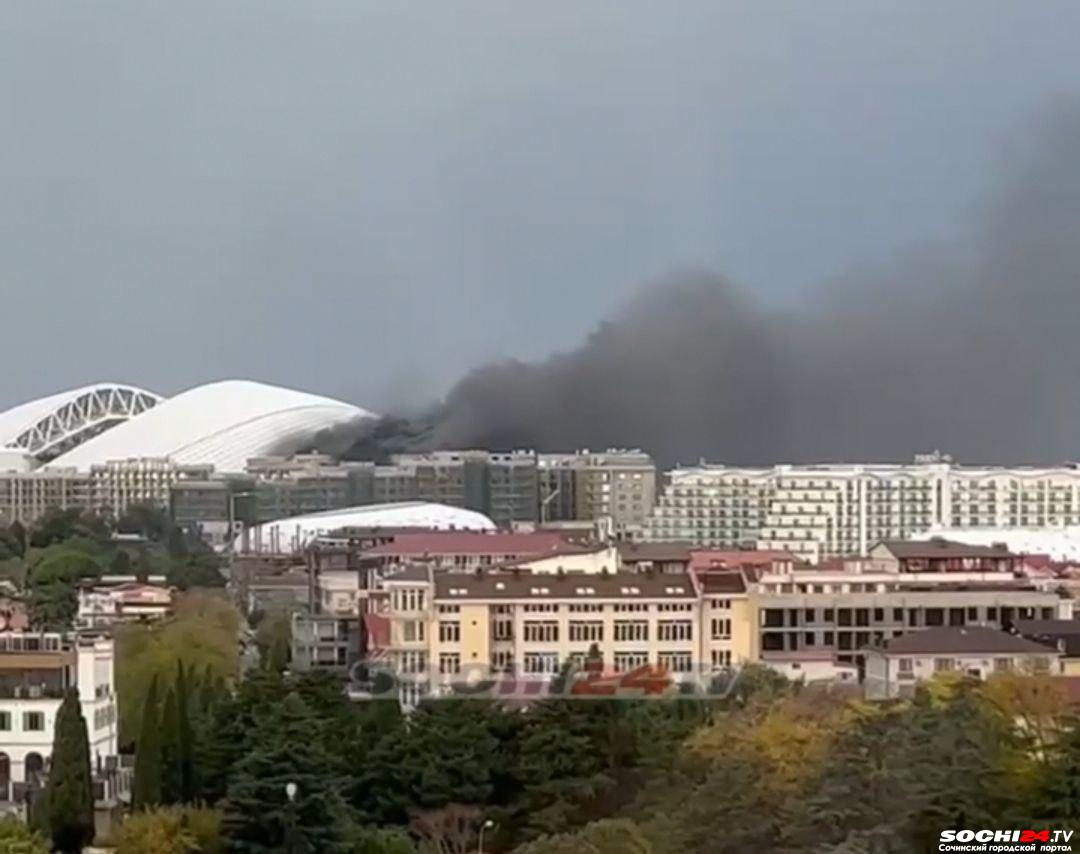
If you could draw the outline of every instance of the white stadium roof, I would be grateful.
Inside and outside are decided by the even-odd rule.
[[[156,406],[162,399],[159,395],[136,387],[115,383],[103,382],[66,391],[24,403],[0,413],[0,449],[19,451],[40,461],[46,461]]]
[[[911,536],[916,540],[926,540],[936,537],[972,545],[986,545],[1003,544],[1012,553],[1022,555],[1049,555],[1054,561],[1080,561],[1080,525],[1056,528],[974,529],[942,528]]]
[[[366,505],[292,517],[256,525],[235,540],[235,546],[250,551],[269,553],[291,553],[299,550],[314,538],[345,527],[428,528],[438,530],[461,530],[488,531],[497,528],[492,520],[480,512],[427,502],[404,502],[400,503]]]
[[[82,470],[113,460],[136,458],[169,458],[179,464],[209,463],[219,472],[243,472],[248,458],[278,451],[288,452],[290,443],[299,443],[320,430],[370,416],[369,412],[338,400],[250,381],[229,380],[199,386],[165,400],[142,414],[88,440],[51,461],[53,467],[72,467]]]

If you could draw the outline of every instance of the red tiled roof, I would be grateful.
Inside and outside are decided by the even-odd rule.
[[[791,553],[781,550],[718,550],[703,549],[691,551],[689,569],[696,570],[732,569],[748,566],[768,566],[777,561],[795,562],[795,558]]]
[[[569,544],[565,537],[555,532],[533,532],[527,533],[495,532],[491,533],[458,531],[411,533],[398,534],[393,542],[373,547],[365,552],[365,556],[470,555],[513,555],[517,556],[538,555],[567,548]]]

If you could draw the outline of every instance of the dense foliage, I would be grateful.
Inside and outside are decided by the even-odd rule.
[[[219,557],[201,541],[177,528],[164,510],[154,507],[134,505],[120,519],[112,520],[76,509],[51,508],[29,528],[17,523],[0,530],[0,578],[8,579],[26,591],[33,622],[39,628],[61,630],[70,627],[76,613],[78,585],[111,574],[132,574],[143,578],[153,575],[164,575],[169,585],[182,589],[225,586]]]
[[[253,673],[232,692],[219,693],[193,719],[194,802],[214,804],[222,811],[224,845],[232,852],[299,850],[342,852],[474,851],[485,822],[485,851],[556,852],[736,852],[756,850],[794,854],[932,851],[940,831],[946,827],[1071,826],[1080,810],[1080,725],[1052,677],[1000,676],[984,684],[959,680],[934,682],[912,699],[877,704],[785,683],[752,668],[725,699],[684,698],[656,701],[551,699],[513,710],[480,698],[432,700],[404,718],[393,701],[349,702],[330,676],[280,674],[266,668]]]

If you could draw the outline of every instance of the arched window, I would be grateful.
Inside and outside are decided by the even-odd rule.
[[[34,752],[27,754],[25,761],[25,775],[27,783],[35,784],[39,784],[43,782],[45,766],[44,760],[40,754]]]

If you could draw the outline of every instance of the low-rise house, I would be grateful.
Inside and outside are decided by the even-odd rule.
[[[82,629],[105,628],[119,623],[146,622],[164,618],[171,613],[173,601],[173,590],[164,586],[133,582],[110,586],[91,584],[82,586],[79,591],[78,608],[75,627]]]
[[[996,673],[1056,673],[1059,654],[1057,650],[1013,634],[986,627],[969,626],[926,629],[891,638],[865,650],[865,685],[867,698],[880,699],[912,696],[918,683],[938,675],[954,673],[977,679],[984,680]]]
[[[1080,619],[1036,619],[1034,620],[1017,620],[1014,625],[1015,632],[1025,638],[1058,650],[1061,655],[1059,663],[1061,673],[1066,676],[1080,676]]]
[[[925,541],[902,540],[896,541],[882,541],[870,549],[869,555],[872,560],[885,564],[886,568],[903,573],[954,572],[1015,572],[1019,558],[1003,545],[975,545],[951,541],[936,537]]]

